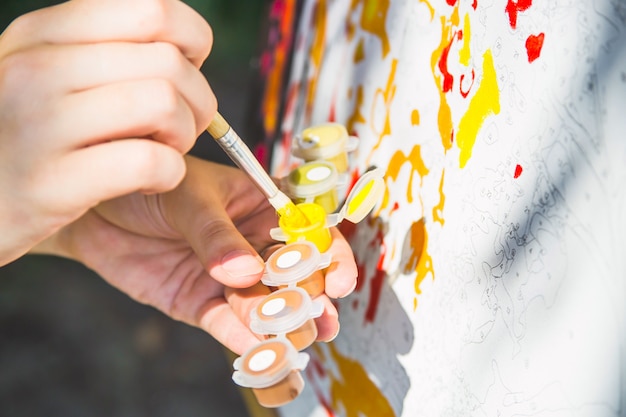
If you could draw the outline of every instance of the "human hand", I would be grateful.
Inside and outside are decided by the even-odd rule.
[[[185,164],[181,154],[189,150],[215,113],[216,100],[207,82],[198,69],[209,53],[212,43],[212,32],[205,20],[182,2],[174,0],[74,0],[27,14],[15,20],[0,37],[0,239],[0,266],[19,257],[35,244],[77,218],[101,201],[136,191],[159,192],[173,189],[184,176]]]
[[[270,290],[259,283],[264,265],[258,254],[277,243],[269,237],[269,229],[276,226],[276,213],[246,175],[237,169],[204,161],[187,156],[186,178],[171,192],[153,195],[136,193],[103,203],[35,248],[37,253],[49,253],[69,257],[84,263],[113,285],[140,302],[151,305],[177,320],[202,328],[235,353],[241,354],[260,340],[249,329],[249,312]],[[339,331],[338,314],[329,297],[345,296],[355,288],[357,271],[350,246],[337,230],[332,229],[333,243],[329,250],[333,261],[326,275],[326,294],[319,297],[325,304],[325,313],[316,320],[319,340],[329,340]]]

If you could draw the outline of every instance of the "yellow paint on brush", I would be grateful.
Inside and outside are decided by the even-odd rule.
[[[475,94],[472,98],[468,110],[464,115],[459,124],[456,142],[460,150],[460,167],[463,168],[471,156],[477,135],[485,120],[490,115],[495,114],[499,114],[500,110],[499,92],[497,82],[497,78],[492,55],[491,50],[487,50],[483,56],[482,80]]]
[[[309,221],[301,210],[300,211],[294,203],[290,202],[276,211],[281,218],[281,220],[287,227],[294,228],[299,228],[307,226],[311,223]]]

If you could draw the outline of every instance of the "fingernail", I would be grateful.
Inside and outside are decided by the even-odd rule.
[[[239,278],[259,274],[263,271],[264,265],[263,261],[258,255],[254,255],[247,251],[243,250],[237,250],[227,253],[222,259],[221,266],[226,273],[234,278]]]
[[[348,291],[343,295],[338,298],[344,298],[350,295],[355,289],[357,285],[357,280],[355,280],[350,290]]]
[[[338,325],[336,333],[330,338],[324,341],[326,343],[332,342],[338,335],[340,330],[340,325],[338,322],[337,326]]]

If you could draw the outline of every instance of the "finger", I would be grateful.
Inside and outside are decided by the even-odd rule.
[[[181,1],[171,0],[134,0],[130,3],[126,0],[74,0],[26,14],[14,21],[6,31],[6,35],[13,46],[12,51],[40,44],[94,43],[116,41],[139,42],[168,42],[174,44],[198,69],[209,54],[213,40],[210,26],[198,13]]]
[[[332,262],[325,272],[325,282],[326,294],[332,298],[342,298],[347,296],[356,288],[358,271],[352,250],[349,244],[340,232],[335,228],[331,228],[332,242],[328,252],[332,254]]]
[[[250,287],[237,289],[229,288],[225,288],[224,294],[228,307],[228,314],[237,318],[237,322],[246,329],[243,333],[249,333],[253,334],[257,342],[264,336],[252,333],[250,329],[250,313],[270,292],[269,288],[259,283]],[[228,336],[235,339],[237,335],[230,336],[231,332],[224,329],[214,329],[225,334],[221,337]],[[236,340],[230,343],[234,345],[240,342]],[[248,336],[244,336],[248,340],[250,340]]]
[[[57,205],[56,210],[60,212],[71,212],[95,206],[98,202],[110,199],[136,191],[163,192],[173,188],[184,178],[185,168],[184,159],[179,153],[167,146],[153,141],[137,139],[103,143],[75,151],[63,157],[58,162],[42,170],[38,188],[34,193],[52,206]],[[56,207],[50,207],[52,211]]]
[[[186,238],[211,276],[226,286],[238,288],[248,287],[259,281],[264,268],[264,263],[253,247],[241,234],[233,223],[233,214],[226,211],[228,203],[227,187],[236,187],[239,170],[212,164],[189,157],[187,161],[189,174],[176,190],[162,199],[166,220]],[[226,178],[221,178],[226,173],[237,174]],[[187,203],[180,205],[182,199]],[[239,199],[246,199],[243,194]],[[226,185],[226,189],[219,188]]]
[[[333,340],[338,334],[340,327],[338,316],[338,311],[329,298],[325,296],[316,297],[316,301],[321,301],[324,305],[324,310],[321,316],[315,319],[315,321],[318,331],[317,341],[328,342]]]
[[[58,91],[52,92],[63,95],[69,92],[79,92],[110,84],[153,79],[167,80],[182,97],[190,108],[194,116],[196,130],[195,138],[206,128],[217,108],[216,99],[206,79],[180,52],[177,48],[168,43],[158,42],[146,44],[136,44],[125,42],[113,42],[90,45],[71,45],[43,47],[32,49],[12,57],[19,67],[17,84],[29,85],[31,90],[49,91],[51,86]],[[20,55],[19,62],[15,56]]]
[[[150,79],[108,85],[72,94],[61,98],[58,104],[39,134],[54,138],[62,138],[69,146],[80,147],[109,140],[131,138],[150,138],[168,145],[183,153],[187,152],[194,144],[196,137],[196,129],[193,115],[191,110],[172,84],[162,79]]]
[[[206,331],[222,344],[232,351],[240,355],[260,341],[262,336],[255,335],[239,318],[224,299],[219,299],[214,299],[207,305],[199,321],[199,327]]]

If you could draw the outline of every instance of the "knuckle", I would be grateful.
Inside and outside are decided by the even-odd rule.
[[[159,42],[154,44],[154,48],[156,48],[156,53],[158,57],[158,62],[164,67],[165,75],[168,77],[174,78],[178,75],[184,73],[185,63],[186,61],[178,48],[173,44],[165,42]]]
[[[150,82],[148,87],[151,93],[150,96],[152,98],[149,104],[152,108],[152,113],[156,119],[155,122],[159,122],[164,118],[168,118],[177,113],[179,104],[179,97],[176,89],[171,82],[165,79],[157,79]]]
[[[162,0],[135,0],[134,2],[139,14],[138,23],[145,32],[146,36],[150,38],[159,37],[165,29],[168,17],[166,1]]]

